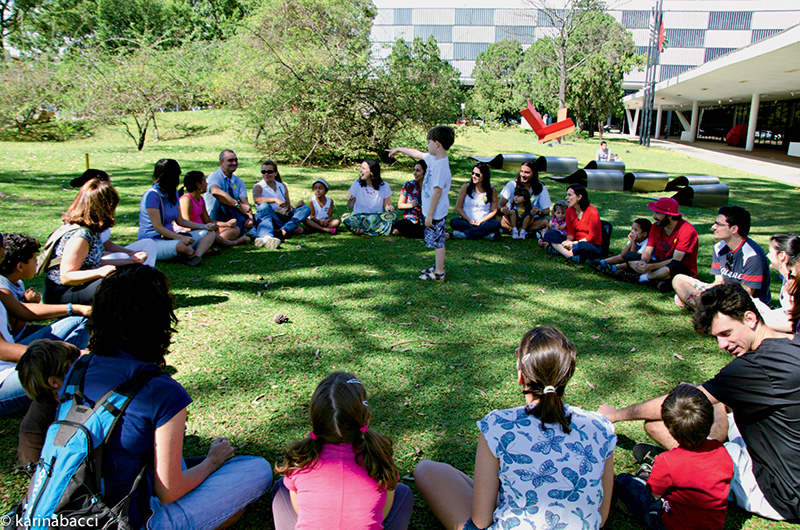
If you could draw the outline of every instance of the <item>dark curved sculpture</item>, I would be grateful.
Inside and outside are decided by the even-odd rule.
[[[729,190],[728,185],[721,183],[715,184],[704,184],[688,185],[678,190],[672,197],[681,205],[702,208],[718,208],[728,204],[729,194]]]
[[[664,190],[667,191],[675,191],[686,186],[718,184],[720,182],[718,177],[714,176],[705,176],[689,175],[687,176],[681,176],[674,179],[667,184]]]
[[[531,153],[508,153],[506,154],[499,154],[494,157],[480,157],[472,156],[471,159],[485,163],[494,169],[501,169],[512,172],[518,171],[522,163],[528,160],[536,160],[538,155]]]
[[[571,157],[540,156],[536,161],[537,168],[539,172],[543,172],[566,175],[574,173],[578,167],[578,162],[576,158]]]
[[[593,160],[586,165],[584,169],[593,170],[597,169],[604,170],[618,170],[625,173],[625,163],[622,161],[597,161]]]

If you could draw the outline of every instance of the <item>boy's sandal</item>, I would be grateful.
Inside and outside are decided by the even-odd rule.
[[[422,270],[420,274],[424,275],[435,272],[435,266],[435,265]]]
[[[432,271],[423,274],[418,277],[420,280],[427,281],[440,281],[440,282],[445,280],[445,272],[439,273]]]

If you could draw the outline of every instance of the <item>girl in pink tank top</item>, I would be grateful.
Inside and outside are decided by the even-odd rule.
[[[276,487],[273,501],[273,512],[276,530],[328,528],[332,530],[378,529],[406,530],[410,518],[413,499],[409,488],[399,482],[399,471],[393,460],[392,440],[370,429],[371,413],[364,386],[353,374],[338,372],[329,375],[319,384],[312,397],[310,408],[312,430],[306,438],[295,443],[287,450],[282,464],[275,469],[284,476]]]

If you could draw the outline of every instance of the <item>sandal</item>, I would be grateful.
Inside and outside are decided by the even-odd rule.
[[[435,272],[435,266],[435,265],[422,270],[420,274],[424,275]]]
[[[445,281],[445,276],[446,272],[438,273],[433,271],[422,274],[417,278],[424,281],[437,281],[441,282]]]

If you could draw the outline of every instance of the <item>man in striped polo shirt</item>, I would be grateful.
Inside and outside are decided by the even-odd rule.
[[[715,277],[712,285],[684,275],[677,275],[673,280],[673,287],[676,292],[675,303],[690,308],[695,307],[698,295],[713,285],[725,284],[741,284],[751,297],[766,304],[770,302],[769,277],[769,264],[763,249],[749,237],[751,218],[749,212],[738,206],[724,206],[719,209],[717,218],[712,226],[714,238],[718,240],[713,249],[713,258],[711,272]]]

